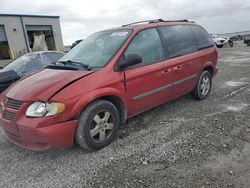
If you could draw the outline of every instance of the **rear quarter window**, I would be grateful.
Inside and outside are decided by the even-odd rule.
[[[197,49],[196,41],[193,34],[191,29],[184,25],[177,25],[175,26],[167,26],[161,27],[159,28],[164,37],[165,41],[166,41],[167,51],[169,55],[169,58],[173,58],[179,56],[195,52],[199,49]]]
[[[209,35],[207,31],[206,31],[202,28],[199,26],[192,25],[191,27],[190,25],[190,27],[193,32],[197,42],[197,45],[198,49],[202,49],[207,48],[213,46],[214,46],[214,44],[213,40],[210,35]]]

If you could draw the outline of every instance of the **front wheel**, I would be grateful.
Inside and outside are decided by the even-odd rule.
[[[212,76],[210,72],[208,71],[203,71],[199,78],[199,80],[196,86],[192,92],[191,93],[194,98],[198,100],[202,100],[206,98],[209,94],[211,89],[212,83]]]
[[[89,150],[98,150],[108,145],[112,142],[116,135],[119,128],[120,119],[118,111],[116,107],[111,103],[105,100],[97,100],[87,106],[85,110],[81,113],[78,126],[76,131],[76,135],[75,135],[77,143],[83,148]]]

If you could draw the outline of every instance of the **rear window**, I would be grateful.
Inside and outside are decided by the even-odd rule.
[[[186,26],[180,25],[176,25],[178,26],[170,26],[160,27],[160,29],[166,41],[167,51],[168,49],[169,58],[171,58],[187,54],[195,52],[199,49],[197,49],[196,41],[193,34],[191,29]]]
[[[210,47],[214,45],[213,39],[211,37],[204,29],[198,26],[194,26],[194,25],[190,27],[192,30],[196,39],[197,43],[198,49],[202,49]]]

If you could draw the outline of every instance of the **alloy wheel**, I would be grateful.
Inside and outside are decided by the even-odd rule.
[[[209,92],[211,84],[210,79],[208,76],[204,76],[202,79],[201,85],[200,90],[201,88],[201,93],[203,96],[207,95],[208,91]]]
[[[110,112],[106,111],[102,111],[95,115],[91,123],[90,131],[90,135],[93,141],[97,143],[103,142],[104,141],[109,138],[112,133],[114,125],[114,118],[112,114]]]

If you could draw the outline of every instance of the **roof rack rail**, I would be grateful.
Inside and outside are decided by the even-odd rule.
[[[148,23],[153,23],[164,22],[164,20],[160,18],[161,19],[152,20]]]
[[[163,22],[191,22],[189,20],[185,19],[181,20],[166,20]]]
[[[151,23],[166,22],[190,22],[195,23],[192,21],[190,21],[186,19],[180,20],[166,20],[160,19],[156,19],[154,20],[148,20],[135,22],[127,24],[122,25],[122,27],[123,27],[136,24],[145,23]]]
[[[187,19],[182,19],[184,20],[164,20],[164,22],[185,22],[196,23],[193,21],[191,21]]]
[[[145,23],[155,23],[162,22],[165,20],[161,19],[157,19],[153,20],[146,20],[142,21],[134,22],[127,24],[122,25],[122,27],[123,27],[136,24]]]

